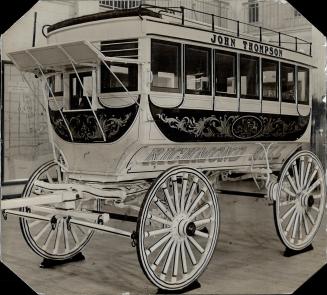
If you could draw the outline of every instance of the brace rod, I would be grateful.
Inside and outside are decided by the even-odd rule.
[[[19,208],[28,207],[35,205],[41,205],[58,203],[68,201],[73,201],[77,200],[77,198],[76,193],[68,192],[64,191],[60,193],[44,195],[40,196],[36,196],[25,198],[18,198],[6,200],[2,200],[0,203],[1,210],[11,209],[15,209]]]
[[[114,228],[104,225],[96,224],[88,222],[78,220],[74,219],[70,219],[70,223],[87,227],[93,229],[106,232],[109,233],[122,236],[129,238],[131,238],[132,234],[130,232],[119,229]]]
[[[47,221],[51,222],[50,221],[52,217],[48,217],[39,215],[26,212],[22,211],[12,210],[3,210],[3,213],[6,214],[14,215],[15,216],[28,218],[40,220]]]
[[[74,140],[70,129],[68,123],[65,118],[59,105],[51,88],[45,75],[45,74],[42,69],[42,65],[37,59],[37,58],[32,55],[29,51],[25,51],[36,63],[37,64],[40,71],[52,97],[53,98],[58,109],[65,124],[67,129],[69,132],[72,142],[74,142]]]
[[[74,218],[78,218],[87,219],[92,221],[95,222],[100,218],[104,219],[105,220],[109,220],[110,218],[109,214],[105,213],[96,213],[85,211],[76,211],[72,209],[63,209],[46,207],[38,206],[32,206],[30,210],[35,211],[46,213],[53,214],[51,215],[69,216]]]

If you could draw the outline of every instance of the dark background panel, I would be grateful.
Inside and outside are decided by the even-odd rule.
[[[10,0],[8,1],[3,1],[2,6],[0,10],[0,34],[4,33],[8,28],[28,11],[34,4],[38,2],[37,0]]]
[[[288,2],[292,5],[317,28],[326,36],[327,36],[327,28],[326,13],[327,15],[326,8],[326,2],[321,0],[317,1],[312,1],[302,0],[304,1],[296,0],[288,0]]]

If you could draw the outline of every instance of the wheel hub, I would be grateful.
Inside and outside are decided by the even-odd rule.
[[[194,236],[196,229],[196,225],[193,223],[195,222],[191,222],[187,224],[186,229],[186,234],[189,236]]]
[[[313,196],[311,195],[307,195],[306,193],[302,193],[299,198],[301,206],[305,207],[309,207],[310,208],[314,205],[315,201]]]

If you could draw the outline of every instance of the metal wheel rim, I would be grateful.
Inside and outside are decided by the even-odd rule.
[[[138,243],[137,245],[138,255],[143,271],[150,281],[158,287],[162,289],[175,290],[184,288],[197,279],[205,269],[209,262],[213,254],[216,244],[219,231],[219,209],[217,197],[208,179],[200,172],[191,168],[178,167],[171,169],[159,176],[148,192],[146,197],[143,202],[139,217],[137,230],[138,236]],[[163,233],[157,236],[154,243],[145,240],[150,237],[153,232],[144,229],[150,227],[145,225],[149,217],[149,207],[152,205],[159,208],[153,201],[161,198],[157,196],[158,190],[165,191],[162,187],[170,178],[172,186],[168,192],[171,197],[172,202],[176,215],[172,211],[168,211],[176,222],[171,222],[170,228],[163,228]],[[182,228],[187,229],[190,222],[186,221],[188,218],[182,218],[182,204],[184,204],[184,211],[187,207],[190,216],[206,205],[202,205],[204,200],[210,200],[210,206],[205,210],[210,210],[211,214],[210,222],[206,224],[209,228],[208,233],[199,232],[198,226],[203,224],[198,220],[194,219],[196,224],[196,233],[192,236],[187,236],[182,230]],[[198,178],[200,184],[205,186],[207,190],[202,197],[199,197],[203,190],[203,186],[199,192],[193,191],[191,198],[192,202],[187,203],[195,178]],[[178,189],[180,205],[177,209],[175,198],[175,184],[179,181],[173,181],[174,177],[183,179]],[[182,200],[182,194],[184,181],[187,177],[187,189],[185,189],[184,202]],[[196,262],[195,266],[192,260],[190,252],[193,252]],[[172,210],[168,201],[165,206],[167,210]],[[200,238],[208,240],[204,244],[200,242]],[[159,259],[158,266],[153,269],[155,263]],[[196,246],[196,244],[202,248],[203,254]],[[179,235],[175,230],[179,229]],[[167,196],[164,192],[164,194],[167,201]],[[165,253],[160,261],[163,252]],[[162,244],[158,247],[158,242]],[[197,236],[201,233],[202,237]],[[198,199],[197,204],[194,201]]]
[[[32,250],[38,255],[46,259],[59,260],[63,260],[71,258],[81,251],[86,245],[94,234],[94,230],[84,229],[80,227],[75,227],[75,225],[70,224],[70,230],[67,226],[67,218],[59,216],[57,219],[56,229],[52,229],[50,223],[45,221],[40,221],[24,218],[20,218],[20,226],[25,240]],[[23,191],[22,197],[29,197],[31,194],[34,187],[34,182],[51,169],[59,167],[55,162],[51,161],[38,168],[29,180]],[[32,229],[37,226],[41,227],[41,229]],[[21,211],[27,211],[27,208],[22,208]],[[47,249],[52,246],[52,252]],[[63,242],[65,246],[65,251],[63,251]],[[74,247],[70,246],[75,243]],[[37,233],[35,237],[35,232]]]
[[[324,211],[325,203],[325,175],[321,164],[316,155],[308,151],[301,151],[293,156],[285,165],[279,180],[276,200],[274,204],[276,225],[280,239],[287,248],[298,251],[304,249],[311,244],[320,226]]]

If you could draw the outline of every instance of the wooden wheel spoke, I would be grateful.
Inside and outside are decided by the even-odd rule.
[[[302,230],[303,218],[303,214],[301,213],[299,213],[299,238],[301,241],[303,237]]]
[[[71,225],[71,227],[70,232],[72,236],[75,243],[76,244],[80,243],[79,242],[78,236],[77,235],[73,227],[73,225]]]
[[[283,191],[287,194],[293,197],[294,198],[296,198],[296,194],[292,192],[287,188],[284,186],[282,186],[282,191]]]
[[[297,234],[298,234],[299,221],[299,217],[300,215],[297,211],[296,214],[296,218],[295,218],[293,230],[292,235],[293,242],[294,242],[294,238],[295,239]]]
[[[283,201],[285,202],[280,202],[279,205],[281,207],[290,206],[288,205],[293,205],[297,202],[295,201]]]
[[[68,237],[67,222],[66,220],[65,220],[63,228],[64,232],[64,235],[65,249],[67,253],[70,249],[70,246]]]
[[[49,171],[47,171],[46,174],[47,178],[49,183],[53,184],[53,180],[51,176],[50,175]]]
[[[57,254],[59,249],[60,241],[62,234],[62,220],[59,220],[57,228],[56,238],[55,239],[54,254]]]
[[[198,177],[194,177],[192,185],[189,193],[187,199],[186,204],[184,210],[186,212],[188,211],[189,207],[191,204],[192,198],[198,183],[199,179]]]
[[[315,181],[315,183],[308,188],[307,193],[309,196],[322,182],[322,178],[319,178],[319,179]]]
[[[309,217],[308,218],[312,225],[315,225],[315,223],[314,219],[311,214],[308,210],[305,210],[305,214]]]
[[[190,258],[193,265],[196,265],[197,263],[196,259],[189,243],[188,239],[187,238],[183,241],[185,241],[185,244],[187,252]]]
[[[62,183],[63,181],[61,172],[61,168],[58,166],[56,166],[58,181],[58,183]]]
[[[38,233],[37,235],[32,238],[36,241],[38,241],[44,233],[50,230],[51,230],[51,224],[48,222]]]
[[[170,226],[171,225],[171,221],[169,221],[160,217],[153,215],[150,213],[148,215],[148,219],[151,220],[155,221],[161,224],[168,225]]]
[[[172,178],[173,186],[174,198],[174,202],[176,213],[179,213],[180,211],[180,200],[179,196],[177,182],[177,178],[175,174]]]
[[[29,227],[32,228],[42,223],[46,222],[48,221],[38,220],[34,220],[34,221],[29,223]]]
[[[56,231],[57,227],[57,223],[55,229],[52,229],[50,224],[50,231],[42,247],[45,251],[47,249],[51,240],[53,236]]]
[[[203,187],[200,193],[196,198],[192,205],[188,210],[187,212],[190,213],[192,213],[199,203],[207,191],[207,187]]]
[[[162,188],[164,192],[166,199],[167,200],[170,211],[173,216],[176,215],[176,211],[172,201],[171,197],[169,193],[168,188],[166,183],[165,182],[162,186]]]
[[[289,208],[287,212],[282,216],[280,220],[281,220],[281,224],[282,223],[286,220],[289,215],[293,213],[293,212],[296,208],[296,205],[294,205],[290,208]]]
[[[307,218],[305,212],[302,213],[303,222],[305,230],[306,235],[309,235],[309,228]]]
[[[165,275],[166,275],[171,264],[172,258],[175,253],[175,251],[177,243],[176,241],[173,241],[173,243],[170,249],[170,251],[168,255],[165,263],[164,268],[162,273]]]
[[[87,234],[86,233],[82,228],[81,226],[77,225],[76,226],[83,235]]]
[[[316,166],[313,172],[310,177],[310,178],[307,182],[305,187],[308,188],[311,184],[315,177],[318,172],[319,167],[317,166]]]
[[[168,234],[161,238],[150,247],[147,251],[147,255],[148,255],[156,250],[163,244],[168,241],[171,237],[171,233],[168,233]]]
[[[197,227],[205,225],[213,221],[213,218],[207,218],[209,219],[196,220],[194,223],[196,226]]]
[[[205,204],[204,205],[192,214],[189,219],[190,219],[190,221],[194,220],[196,217],[209,208],[210,208],[210,202]]]
[[[297,164],[296,159],[292,164],[294,175],[296,183],[298,190],[301,189],[300,181],[299,178],[299,174],[297,166]]]
[[[190,237],[187,237],[197,250],[202,254],[206,251],[202,248],[202,247],[193,237],[189,236]]]
[[[183,211],[184,211],[185,207],[185,200],[186,192],[188,181],[188,173],[184,173],[183,177],[182,190],[181,197],[181,201],[180,210]]]
[[[286,175],[288,180],[291,185],[291,186],[296,194],[297,192],[298,194],[298,189],[297,189],[293,179],[288,172],[287,173]]]
[[[173,239],[169,239],[169,240],[165,245],[159,254],[155,261],[152,265],[151,267],[154,271],[156,268],[160,263],[167,252],[168,250],[171,246],[174,241]]]
[[[164,215],[171,220],[173,219],[173,217],[169,211],[163,203],[157,198],[156,199],[155,197],[154,202]]]
[[[289,232],[291,228],[294,223],[295,219],[297,215],[297,211],[295,210],[287,225],[286,229],[285,230],[287,234]]]
[[[312,158],[309,158],[307,167],[305,177],[303,183],[303,187],[306,187],[308,180],[309,175],[311,170],[312,162]]]
[[[183,240],[181,244],[181,249],[182,263],[183,273],[186,274],[188,273],[188,270],[186,257],[185,250],[186,250],[185,243]]]
[[[304,185],[304,156],[300,157],[300,185],[303,189]]]
[[[198,230],[196,230],[195,233],[195,235],[201,237],[205,238],[209,238],[209,234],[204,232],[202,232]]]
[[[176,246],[175,256],[174,261],[173,273],[173,277],[177,277],[178,273],[179,263],[180,259],[180,255],[181,243],[178,242]]]
[[[151,231],[147,232],[145,232],[145,238],[154,236],[164,234],[170,232],[171,232],[172,229],[169,227],[167,228],[165,228]]]
[[[319,213],[320,211],[318,207],[314,206],[310,207],[315,211]]]
[[[312,194],[313,198],[316,199],[321,199],[322,196],[321,193],[317,193],[319,194]]]

